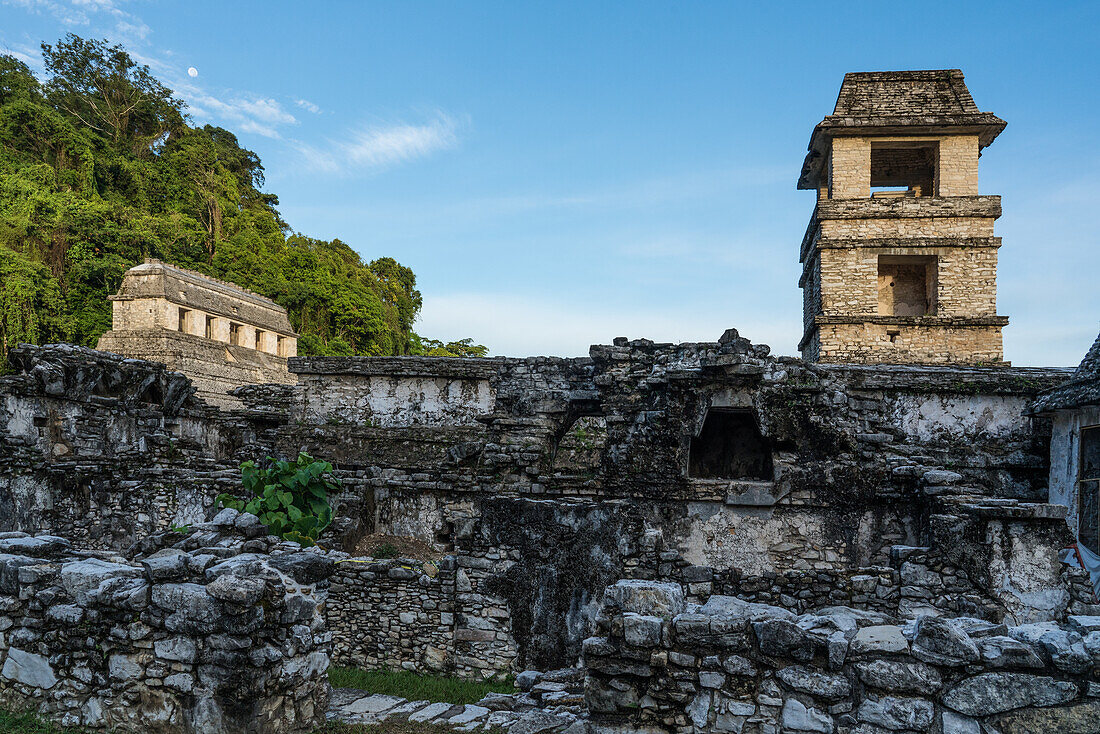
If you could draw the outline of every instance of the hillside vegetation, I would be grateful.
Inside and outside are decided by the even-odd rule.
[[[413,271],[387,256],[365,263],[349,245],[337,239],[325,241],[292,232],[277,210],[278,197],[262,191],[265,172],[258,155],[240,146],[235,134],[218,126],[193,126],[184,103],[120,47],[71,35],[54,45],[42,44],[46,75],[40,81],[24,63],[0,54],[0,363],[15,343],[65,341],[90,346],[112,325],[109,295],[117,291],[124,271],[150,257],[232,281],[267,296],[287,308],[293,327],[301,334],[299,353],[319,355],[483,355],[486,349],[467,340],[448,343],[422,339],[412,329],[422,303]]]

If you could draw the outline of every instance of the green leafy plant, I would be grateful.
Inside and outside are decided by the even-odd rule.
[[[374,547],[371,553],[371,557],[378,559],[388,559],[395,558],[398,554],[397,548],[391,543],[383,542]]]
[[[333,467],[329,462],[315,460],[307,454],[301,452],[295,461],[267,459],[267,468],[260,467],[250,460],[241,464],[242,486],[247,496],[243,499],[227,493],[220,494],[217,499],[221,506],[255,515],[267,526],[270,533],[307,547],[315,545],[320,535],[331,522],[333,514],[328,497],[330,491],[339,491],[340,481],[331,475]]]

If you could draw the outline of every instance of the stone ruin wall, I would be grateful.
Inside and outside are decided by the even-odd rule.
[[[397,666],[481,676],[515,667],[548,669],[574,664],[593,627],[605,587],[623,578],[676,580],[697,599],[730,592],[802,612],[824,604],[849,604],[901,614],[939,604],[944,611],[1015,620],[1063,614],[1075,587],[1079,607],[1091,602],[1055,564],[1015,563],[1018,537],[1042,538],[1044,548],[1061,547],[1063,522],[1045,506],[1049,425],[1023,415],[1032,395],[1065,379],[1063,371],[1009,368],[829,367],[771,355],[730,332],[717,344],[658,345],[644,340],[594,347],[589,358],[442,360],[415,358],[302,358],[291,360],[299,385],[248,386],[234,391],[245,410],[219,411],[193,400],[186,379],[156,366],[71,347],[18,349],[12,354],[18,373],[0,378],[0,509],[0,530],[54,532],[90,548],[122,549],[144,534],[211,518],[216,494],[237,486],[239,461],[304,450],[334,463],[343,483],[332,541],[349,551],[369,532],[414,536],[444,555],[436,577],[399,578],[368,563],[339,563],[329,614],[338,661],[367,665],[396,637],[410,641],[392,661]],[[709,409],[750,411],[772,458],[772,479],[689,478],[691,437],[702,430]],[[397,595],[402,601],[362,619],[361,608]],[[1007,558],[996,573],[967,559]],[[932,557],[925,579],[912,557]],[[936,532],[944,517],[957,524],[951,532]]]
[[[1066,623],[1003,624],[967,617],[920,616],[905,622],[876,612],[834,606],[799,616],[787,609],[716,595],[703,605],[690,603],[676,584],[627,581],[608,588],[595,635],[585,641],[586,702],[592,721],[604,731],[661,732],[785,732],[875,734],[906,732],[1032,734],[1036,732],[1094,732],[1100,709],[1100,689],[1095,672],[1100,664],[1100,618],[1071,616]]]
[[[323,612],[332,560],[265,536],[257,518],[226,510],[210,522],[183,532],[168,531],[151,536],[124,552],[78,550],[61,537],[7,532],[0,534],[0,703],[13,710],[31,709],[64,725],[140,733],[235,734],[239,732],[308,734],[324,724],[329,690],[327,673],[331,643]]]

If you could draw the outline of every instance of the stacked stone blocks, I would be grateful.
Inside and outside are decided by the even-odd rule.
[[[0,704],[12,710],[31,708],[63,724],[122,732],[161,732],[211,734],[311,732],[323,723],[328,695],[329,636],[324,625],[324,581],[331,572],[331,562],[263,537],[264,529],[255,516],[238,516],[231,510],[218,515],[214,522],[179,533],[171,531],[145,539],[129,555],[75,550],[61,537],[8,532],[0,535]]]
[[[923,616],[902,624],[883,614],[835,606],[799,616],[784,608],[715,595],[703,606],[687,602],[679,585],[625,580],[609,588],[598,621],[598,635],[585,641],[586,703],[596,725],[610,731],[775,733],[792,732],[880,734],[899,731],[974,734],[982,732],[1086,731],[1100,711],[1095,671],[1100,662],[1100,617],[1072,617],[1067,624],[1045,623],[1009,626],[976,619]]]

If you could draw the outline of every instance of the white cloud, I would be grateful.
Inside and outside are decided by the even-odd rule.
[[[273,124],[293,124],[297,123],[296,117],[282,109],[281,105],[276,100],[268,98],[255,98],[251,99],[239,99],[232,102],[244,115]]]
[[[44,12],[50,14],[66,26],[88,25],[90,21],[88,14],[78,7],[79,3],[54,2],[53,0],[3,0],[3,4],[14,7],[18,7],[33,13],[40,14]]]
[[[26,44],[20,44],[13,46],[0,42],[0,54],[9,55],[28,65],[34,71],[38,73],[43,73],[44,65],[40,49]]]
[[[123,10],[115,0],[3,0],[3,4],[24,9],[30,12],[50,14],[66,27],[83,26],[90,26],[102,17],[113,24],[113,34],[119,39],[130,42],[145,40],[153,30],[134,14]]]
[[[170,85],[188,103],[190,113],[198,122],[217,122],[232,126],[235,131],[247,132],[278,139],[282,137],[277,127],[281,125],[293,125],[298,123],[297,119],[283,108],[277,100],[256,95],[235,96],[225,99],[210,93],[191,81],[178,77],[177,81],[168,80]]]
[[[406,160],[423,157],[438,150],[453,147],[457,141],[454,121],[449,117],[439,112],[433,120],[421,125],[403,124],[369,127],[358,130],[341,147],[351,163],[360,167],[375,168]]]
[[[771,343],[779,353],[792,354],[802,331],[800,323],[688,309],[678,313],[669,309],[667,305],[645,309],[617,307],[591,299],[578,306],[576,299],[564,294],[560,301],[541,299],[524,294],[506,293],[470,293],[426,296],[417,331],[432,338],[447,340],[469,337],[487,346],[492,354],[523,357],[537,355],[586,356],[590,344],[608,344],[617,336],[651,339],[660,342],[716,341],[727,328],[736,327],[742,335],[756,343]]]
[[[313,114],[320,114],[321,110],[319,106],[309,100],[303,99],[295,99],[295,104]]]
[[[399,123],[361,127],[350,132],[344,140],[332,141],[324,149],[298,142],[299,151],[314,170],[330,173],[346,173],[376,170],[407,161],[425,157],[435,152],[455,147],[458,141],[457,124],[453,117],[438,111],[431,120],[422,124]]]

